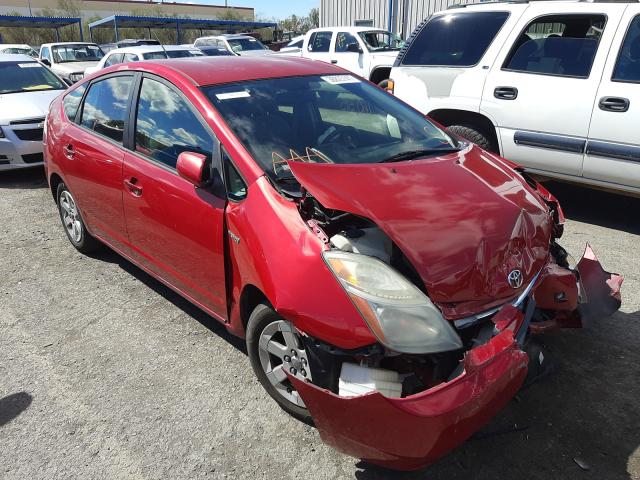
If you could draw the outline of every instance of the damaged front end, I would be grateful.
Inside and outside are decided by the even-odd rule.
[[[556,241],[562,234],[564,216],[554,197],[536,182],[523,178],[532,189],[525,189],[504,170],[490,187],[477,192],[478,203],[505,215],[496,222],[494,216],[469,213],[466,204],[460,204],[460,217],[454,222],[441,207],[429,209],[428,221],[420,218],[425,207],[396,201],[392,211],[382,199],[365,202],[365,192],[346,188],[350,177],[333,166],[331,187],[321,168],[289,164],[302,186],[297,203],[301,216],[324,245],[323,259],[379,343],[347,351],[302,333],[312,380],[288,373],[291,385],[300,395],[324,441],[340,451],[378,465],[401,470],[414,470],[428,465],[469,438],[507,404],[527,379],[528,372],[539,369],[544,357],[534,346],[531,336],[560,328],[582,326],[583,320],[611,315],[620,307],[621,276],[604,271],[589,245],[577,265]],[[379,170],[380,185],[410,187],[412,180],[404,178],[399,166],[387,172]],[[456,251],[459,257],[473,259],[469,263],[451,261],[451,251]],[[457,233],[458,244],[442,239]],[[466,172],[475,173],[474,165],[467,161]],[[342,178],[346,187],[342,190],[335,188]],[[378,179],[362,175],[361,182]],[[436,199],[435,184],[429,194]],[[457,224],[466,222],[464,232]]]

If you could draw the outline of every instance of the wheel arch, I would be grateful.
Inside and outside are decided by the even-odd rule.
[[[263,303],[273,308],[271,303],[265,293],[255,285],[251,284],[248,284],[243,287],[239,301],[239,311],[240,319],[244,332],[246,332],[247,324],[252,313],[258,305]]]
[[[388,79],[390,76],[391,70],[391,66],[382,66],[380,67],[375,67],[372,71],[369,78],[371,82],[377,85],[382,81]]]
[[[54,201],[58,202],[57,201],[57,191],[58,187],[63,181],[62,177],[56,173],[52,173],[49,178],[49,184],[50,188]]]
[[[485,115],[474,111],[453,109],[437,109],[430,112],[428,116],[442,125],[446,127],[454,125],[466,125],[476,127],[479,131],[485,135],[496,148],[499,155],[500,151],[500,142],[497,133],[496,127],[493,121]]]

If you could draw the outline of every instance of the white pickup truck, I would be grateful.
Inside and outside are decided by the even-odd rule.
[[[388,79],[391,68],[404,42],[401,38],[386,30],[367,27],[330,27],[310,30],[305,36],[301,48],[275,53],[279,55],[299,56],[334,64],[351,71],[377,84]]]

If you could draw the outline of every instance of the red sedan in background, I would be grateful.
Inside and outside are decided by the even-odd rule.
[[[46,123],[45,152],[47,175],[68,238],[80,252],[89,252],[103,242],[210,314],[236,335],[245,336],[252,368],[268,393],[290,414],[314,421],[324,441],[349,454],[394,469],[416,469],[430,463],[468,438],[510,400],[544,357],[528,355],[535,335],[554,328],[580,325],[581,317],[611,315],[619,306],[621,277],[604,272],[589,248],[577,266],[557,241],[563,230],[563,212],[553,196],[513,164],[449,134],[391,95],[335,66],[301,59],[220,57],[134,63],[107,69],[82,81],[53,103]]]

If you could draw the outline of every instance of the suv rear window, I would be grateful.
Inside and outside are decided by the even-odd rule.
[[[606,16],[599,14],[566,14],[564,15],[551,15],[540,17],[529,24],[517,40],[503,68],[509,70],[547,75],[588,78],[606,21]]]
[[[410,43],[409,47],[401,61],[401,65],[442,66],[454,66],[458,67],[473,66],[478,63],[497,34],[509,16],[508,12],[475,12],[471,13],[454,13],[435,16],[426,23]]]

